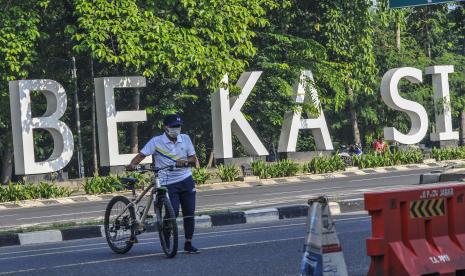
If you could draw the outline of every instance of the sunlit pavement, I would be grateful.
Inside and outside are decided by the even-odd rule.
[[[229,226],[197,231],[195,238],[195,245],[202,249],[202,253],[195,255],[178,254],[174,259],[166,259],[161,250],[156,232],[142,235],[139,244],[136,244],[130,252],[124,255],[114,254],[108,247],[104,239],[88,239],[32,246],[17,246],[0,248],[0,275],[116,275],[134,275],[138,274],[157,275],[296,275],[299,270],[305,233],[305,219],[290,219],[271,223],[265,223]],[[370,234],[370,219],[365,215],[344,215],[336,217],[337,232],[342,244],[345,258],[350,275],[366,275],[370,261],[365,252],[365,240]],[[180,246],[182,251],[183,239],[181,239]]]

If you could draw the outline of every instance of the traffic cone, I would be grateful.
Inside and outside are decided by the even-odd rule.
[[[331,217],[331,214],[326,197],[320,197],[309,201],[309,209],[307,219],[307,233],[304,248],[304,253],[301,265],[301,275],[316,276],[347,276],[348,274],[341,247],[337,235],[334,222]]]
[[[322,224],[322,236],[323,270],[323,276],[347,276],[348,274],[341,246],[338,239],[334,222],[331,216],[331,213],[328,204],[323,205]]]
[[[305,242],[304,247],[304,253],[303,258],[301,264],[301,275],[322,275],[323,268],[322,243],[322,237],[321,204],[318,202],[313,202],[310,204],[307,219],[307,233]]]

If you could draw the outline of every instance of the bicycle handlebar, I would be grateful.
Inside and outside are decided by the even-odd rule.
[[[157,173],[164,170],[173,170],[175,166],[176,165],[170,165],[165,167],[159,168],[144,168],[140,167],[136,169],[136,172],[143,173],[150,171],[156,173]]]
[[[195,163],[189,162],[186,161],[182,166],[174,165],[169,165],[164,167],[158,168],[145,168],[139,167],[134,171],[141,173],[149,172],[150,171],[156,173],[166,170],[172,170],[175,168],[183,168],[188,167],[195,166]]]

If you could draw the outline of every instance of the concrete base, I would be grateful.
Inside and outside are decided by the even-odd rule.
[[[461,172],[463,173],[442,173],[439,178],[439,182],[443,182],[458,181],[465,181],[465,172]]]
[[[439,182],[441,174],[439,173],[425,173],[420,175],[420,183],[418,184],[428,184],[435,183]]]
[[[125,167],[123,166],[114,166],[110,167],[100,167],[99,174],[102,176],[106,176],[112,174],[117,174],[115,175],[123,174],[125,171]]]
[[[266,161],[266,156],[259,156],[257,157],[249,157],[229,158],[221,158],[215,159],[215,162],[218,166],[219,164],[230,165],[235,165],[239,167],[243,164],[250,164],[253,162],[261,160]]]
[[[304,162],[309,161],[314,158],[316,157],[329,156],[334,152],[332,151],[312,151],[308,152],[297,152],[279,153],[280,158],[283,159],[288,159],[299,162]]]
[[[68,180],[68,172],[60,172],[60,171],[56,173],[39,174],[31,175],[26,175],[21,177],[23,181],[27,183],[28,182],[38,183],[42,181],[59,181],[59,182]]]
[[[440,148],[457,147],[458,147],[458,141],[456,140],[449,140],[445,141],[440,141],[439,144]]]

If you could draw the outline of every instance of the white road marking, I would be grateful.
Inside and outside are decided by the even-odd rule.
[[[68,246],[52,248],[32,250],[21,251],[2,253],[1,255],[17,255],[15,256],[0,257],[0,261],[21,258],[35,257],[42,256],[58,254],[78,252],[90,251],[98,249],[105,249],[109,247],[99,245],[106,245],[106,243],[95,243],[97,244],[78,246]],[[214,237],[219,234],[244,234],[240,232],[254,232],[262,230],[268,231],[272,231],[278,228],[289,228],[291,227],[305,225],[305,223],[291,223],[293,224],[276,225],[272,226],[260,227],[254,227],[242,229],[238,229],[224,230],[205,233],[197,233],[196,237],[201,238],[199,237],[207,238]],[[159,238],[149,238],[147,239],[141,239],[140,242],[144,244],[151,244],[155,242]],[[36,254],[22,255],[18,255],[21,253],[31,253],[36,252],[47,251],[50,250],[61,250],[61,251],[41,253]],[[83,247],[90,247],[92,246],[99,246],[92,248],[77,249],[67,250],[67,249]]]
[[[147,254],[136,256],[132,256],[116,258],[106,259],[94,261],[74,263],[70,264],[53,266],[49,267],[44,267],[29,269],[20,270],[5,272],[0,272],[0,275],[5,275],[17,273],[23,273],[40,271],[56,269],[86,265],[97,264],[117,261],[122,260],[127,260],[144,258],[164,255],[164,253],[155,253],[151,254]],[[285,241],[300,240],[305,237],[296,237],[294,238],[278,239],[272,240],[252,242],[232,244],[227,245],[215,246],[207,247],[201,249],[203,250],[208,250],[224,248],[244,246],[262,244]]]
[[[250,205],[254,203],[254,201],[248,201],[244,202],[238,202],[233,205],[236,205],[237,206]]]
[[[57,217],[68,216],[85,214],[94,213],[104,213],[104,210],[100,210],[96,211],[91,211],[83,212],[69,213],[53,215],[48,215],[33,217],[21,218],[15,219],[18,220],[28,220],[44,218]]]
[[[261,227],[252,227],[237,229],[215,231],[213,232],[200,233],[196,233],[196,237],[199,236],[205,236],[211,234],[225,233],[238,232],[242,232],[252,230],[258,230],[262,229],[275,228],[291,226],[298,226],[303,224],[301,223],[291,223],[293,224],[280,225]],[[11,252],[1,253],[0,254],[1,255],[17,254],[21,253],[34,252],[52,250],[56,250],[68,248],[86,247],[94,245],[106,245],[106,243],[95,243],[93,244],[83,245],[67,246],[50,248],[42,249],[28,250]],[[144,238],[142,239],[138,239],[141,241],[158,240],[158,238]],[[64,241],[67,242],[73,242],[71,241]]]
[[[348,182],[358,182],[370,180],[375,180],[391,178],[397,178],[407,176],[419,176],[419,174],[417,173],[415,174],[408,174],[393,176],[378,177],[372,178],[359,179],[351,180],[346,181]]]

